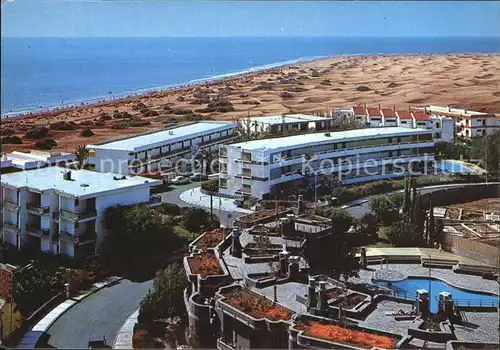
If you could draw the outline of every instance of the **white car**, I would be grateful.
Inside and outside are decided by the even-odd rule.
[[[190,183],[190,179],[183,176],[177,176],[170,180],[171,185],[172,184],[179,185],[182,185]]]

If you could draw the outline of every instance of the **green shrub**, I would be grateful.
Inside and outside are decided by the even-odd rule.
[[[49,132],[49,129],[45,127],[41,126],[35,126],[26,131],[25,136],[26,138],[33,139],[41,139],[47,136]]]
[[[131,125],[130,121],[121,121],[116,123],[111,126],[111,129],[124,129],[130,127]]]
[[[355,89],[358,91],[363,92],[371,91],[371,89],[369,87],[365,86],[359,86]]]
[[[36,148],[42,150],[49,150],[57,146],[57,142],[54,140],[50,138],[46,138],[46,139],[36,142],[35,147]]]
[[[280,95],[280,97],[284,99],[292,98],[295,96],[289,92],[285,92],[287,91],[283,92]]]
[[[90,137],[94,135],[93,131],[89,128],[85,128],[85,129],[81,131],[80,136],[85,137]]]
[[[16,136],[6,136],[2,138],[1,141],[2,144],[23,144],[23,143],[20,137]]]
[[[178,115],[193,114],[193,111],[191,109],[187,109],[177,108],[178,109],[173,109],[172,112],[173,114]]]
[[[233,105],[230,101],[224,100],[217,100],[219,101],[214,101],[208,104],[208,107],[217,107],[215,108],[222,107],[233,107]]]
[[[205,182],[201,184],[201,188],[206,191],[211,192],[218,193],[219,189],[219,180],[217,179],[212,179],[210,180]]]
[[[158,208],[158,209],[162,214],[176,216],[181,214],[181,208],[178,206],[174,204],[168,203],[162,203]]]
[[[50,130],[72,130],[76,129],[76,126],[74,122],[60,121],[58,121],[51,124],[50,125]]]
[[[288,88],[285,90],[292,92],[301,92],[306,91],[308,90],[302,87],[296,86]]]

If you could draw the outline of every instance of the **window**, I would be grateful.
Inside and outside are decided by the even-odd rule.
[[[436,128],[440,128],[440,124],[438,121],[436,124]]]
[[[79,206],[79,199],[75,199],[75,206]]]

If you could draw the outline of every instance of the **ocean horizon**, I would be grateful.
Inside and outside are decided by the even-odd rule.
[[[1,114],[24,113],[137,93],[195,83],[317,58],[342,55],[403,54],[500,53],[500,39],[496,37],[395,37],[387,38],[369,37],[351,38],[329,37],[165,37],[161,38],[1,38]]]

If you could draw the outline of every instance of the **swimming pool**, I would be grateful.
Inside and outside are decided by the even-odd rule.
[[[475,173],[475,170],[468,167],[461,163],[455,161],[445,160],[439,160],[435,162],[434,168],[440,171],[447,173]]]
[[[442,281],[437,279],[430,279],[430,292],[429,289],[429,278],[411,278],[398,282],[393,282],[389,287],[390,288],[395,291],[397,296],[413,299],[416,297],[416,291],[419,289],[425,289],[430,293],[431,309],[432,312],[437,312],[438,304],[437,300],[440,292],[447,292],[451,293],[453,300],[459,305],[474,305],[472,306],[489,305],[498,306],[500,298],[499,296],[460,289],[449,285]],[[375,282],[376,285],[388,287],[387,283],[385,282]]]

